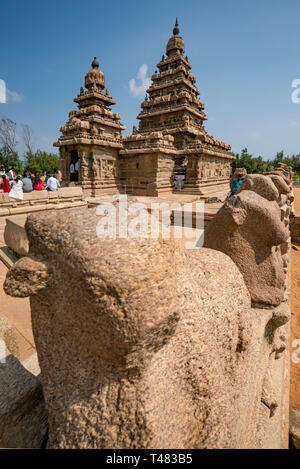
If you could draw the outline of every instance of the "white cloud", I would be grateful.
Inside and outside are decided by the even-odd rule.
[[[0,79],[0,103],[6,103],[9,101],[16,103],[20,103],[24,99],[24,95],[15,91],[12,91],[7,88],[4,80]]]
[[[300,126],[300,122],[293,119],[289,119],[289,126],[292,128],[299,128]]]
[[[255,139],[260,137],[261,136],[260,132],[256,131],[252,131],[250,134],[250,138],[251,137]]]
[[[24,95],[15,91],[11,91],[8,89],[6,89],[7,96],[7,100],[15,103],[19,103],[24,100]]]
[[[139,69],[136,79],[133,78],[129,80],[129,89],[131,94],[136,97],[143,97],[147,89],[151,84],[151,80],[150,77],[147,77],[148,66],[144,63]],[[138,85],[137,82],[141,82]]]
[[[4,80],[0,79],[0,103],[6,103],[6,86]]]

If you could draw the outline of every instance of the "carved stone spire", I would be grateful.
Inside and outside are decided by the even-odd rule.
[[[96,57],[94,57],[94,59],[91,64],[92,68],[86,75],[85,78],[85,87],[89,90],[94,90],[98,89],[103,90],[105,86],[105,80],[103,72],[99,69],[99,62],[98,62]]]
[[[92,68],[95,69],[95,68],[98,69],[99,67],[99,62],[98,62],[96,57],[94,57],[94,59],[91,65],[92,65]]]
[[[178,19],[176,16],[176,21],[175,26],[173,30],[173,35],[179,35],[180,31],[178,25]]]
[[[173,29],[173,35],[169,40],[167,45],[166,52],[167,56],[173,55],[179,52],[183,54],[185,46],[183,38],[179,35],[180,30],[179,29],[178,24],[178,20],[176,17],[176,21],[175,26]]]

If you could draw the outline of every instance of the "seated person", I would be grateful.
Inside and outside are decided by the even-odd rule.
[[[38,175],[34,178],[33,183],[34,190],[38,191],[43,190],[46,185],[47,184],[44,184],[40,176],[40,174],[36,174]]]
[[[10,181],[10,186],[11,188],[9,193],[9,197],[20,200],[23,200],[23,184],[22,179],[20,175],[18,175],[15,180]]]
[[[2,175],[0,188],[1,190],[1,192],[8,193],[10,192],[10,188],[9,179],[8,181],[5,175]]]
[[[33,191],[33,185],[31,180],[26,173],[25,177],[24,174],[22,179],[23,185],[23,191],[24,193],[28,193]]]
[[[239,190],[242,184],[243,180],[243,174],[239,174],[238,173],[237,178],[233,179],[230,184],[231,188],[231,192],[230,192],[228,197],[230,198],[231,197]]]
[[[48,178],[47,182],[46,189],[50,191],[56,191],[60,185],[59,181],[58,181],[54,175],[52,175]]]

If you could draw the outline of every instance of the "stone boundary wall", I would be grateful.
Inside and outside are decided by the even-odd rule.
[[[30,193],[23,193],[23,200],[17,200],[12,198],[6,193],[0,193],[0,218],[3,217],[47,210],[53,210],[85,206],[87,204],[84,198],[83,192],[81,187],[67,187],[63,188],[60,188],[56,191],[49,191],[45,190],[41,191],[34,191]]]

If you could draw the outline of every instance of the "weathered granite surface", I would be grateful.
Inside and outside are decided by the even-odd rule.
[[[289,227],[285,220],[278,202],[279,198],[278,190],[270,177],[262,175],[248,175],[242,185],[241,189],[232,197],[228,199],[205,230],[204,237],[204,246],[224,252],[234,261],[243,275],[246,284],[249,290],[253,302],[278,306],[283,300],[284,296],[286,275],[280,246],[288,241],[290,236]]]
[[[289,311],[285,309],[254,309],[242,275],[229,257],[211,249],[185,250],[180,243],[168,240],[124,239],[99,239],[95,233],[99,219],[94,210],[84,210],[79,214],[63,212],[29,217],[26,226],[30,247],[29,255],[17,262],[7,275],[5,289],[7,293],[18,296],[31,296],[32,322],[42,375],[42,381],[49,422],[49,448],[225,448],[280,447],[284,444],[283,417],[285,410],[283,383],[284,362],[280,360],[285,352],[280,330],[289,319]],[[277,355],[279,369],[270,375],[271,364]]]

